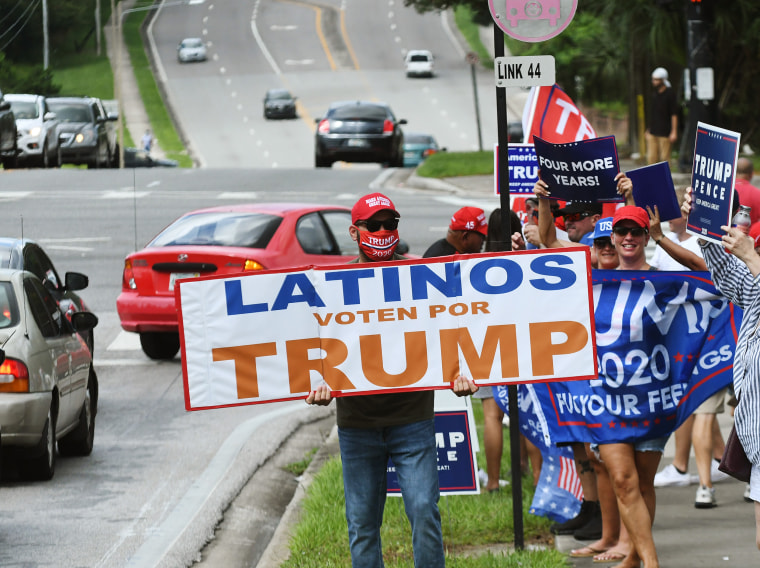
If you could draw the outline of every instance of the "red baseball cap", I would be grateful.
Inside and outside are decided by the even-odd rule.
[[[488,225],[484,210],[476,207],[463,207],[453,214],[449,227],[452,230],[475,231],[480,233],[484,236],[487,236]]]
[[[753,239],[755,248],[760,247],[760,221],[752,224],[749,230],[749,236]]]
[[[353,207],[351,212],[352,218],[352,223],[362,220],[368,220],[377,212],[385,210],[391,210],[398,218],[401,215],[397,212],[393,203],[388,197],[380,193],[372,193],[360,198]]]
[[[643,228],[649,229],[649,217],[647,212],[643,208],[635,206],[623,206],[616,210],[613,217],[612,226],[613,227],[618,223],[624,220],[630,220],[635,222],[639,226]]]

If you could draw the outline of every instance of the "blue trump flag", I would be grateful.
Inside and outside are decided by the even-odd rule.
[[[519,413],[520,431],[529,440],[540,449],[543,461],[539,479],[529,513],[534,515],[547,517],[558,522],[563,522],[576,516],[580,510],[582,494],[581,483],[576,471],[572,449],[568,446],[558,447],[549,440],[544,416],[538,405],[533,384],[522,384],[517,387]],[[504,412],[508,413],[508,386],[503,386],[492,387],[496,402]]]
[[[659,272],[594,270],[593,287],[599,377],[590,381],[572,381],[536,384],[535,389],[552,442],[586,442],[603,443],[628,442],[665,436],[671,433],[706,399],[731,383],[734,351],[742,313],[716,290],[707,272]]]

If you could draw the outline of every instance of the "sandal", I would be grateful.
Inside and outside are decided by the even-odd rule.
[[[593,557],[593,563],[602,563],[621,562],[625,559],[627,555],[620,552],[611,550],[601,552]]]
[[[590,546],[584,546],[583,548],[571,550],[569,554],[570,557],[576,558],[595,557],[601,553],[605,553],[608,549],[597,549]]]

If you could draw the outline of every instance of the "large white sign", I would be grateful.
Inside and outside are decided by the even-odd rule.
[[[323,380],[339,396],[384,392],[451,388],[451,383],[461,372],[483,386],[526,382],[597,378],[588,247],[576,247],[558,250],[495,253],[393,262],[340,265],[178,281],[175,291],[180,313],[180,332],[186,408],[191,410],[305,398]]]

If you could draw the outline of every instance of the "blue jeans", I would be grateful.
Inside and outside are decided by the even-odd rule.
[[[338,428],[342,464],[350,549],[353,568],[380,568],[384,567],[380,534],[387,489],[387,465],[389,457],[393,459],[406,511],[411,527],[415,568],[441,568],[445,566],[440,514],[438,506],[439,492],[434,420],[375,429]]]

